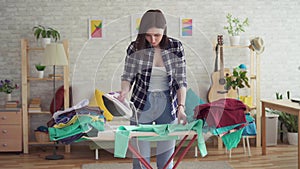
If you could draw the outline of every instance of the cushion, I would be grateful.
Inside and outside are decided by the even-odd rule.
[[[186,107],[185,112],[187,116],[187,121],[190,122],[191,122],[195,120],[193,116],[194,116],[194,108],[199,105],[205,103],[190,87],[187,91],[186,96],[185,107],[185,109]]]
[[[98,89],[96,89],[94,95],[90,100],[89,106],[99,106],[100,109],[103,110],[103,115],[105,116],[106,120],[111,121],[113,119],[113,115],[110,112],[105,105],[103,98],[104,94],[103,92]]]
[[[57,111],[60,110],[64,109],[64,86],[62,86],[64,85],[60,86],[57,90],[55,94],[55,101],[56,107],[54,111],[54,97],[52,100],[50,106],[50,111],[52,115]],[[72,104],[72,90],[70,86],[69,91],[69,102],[70,100],[69,105],[71,108]]]

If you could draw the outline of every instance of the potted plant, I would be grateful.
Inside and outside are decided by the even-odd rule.
[[[11,101],[11,94],[14,89],[18,89],[18,85],[11,80],[6,79],[4,80],[0,80],[0,92],[3,92],[7,94],[7,101]]]
[[[228,12],[227,17],[226,15],[228,25],[223,27],[225,28],[223,29],[227,30],[227,31],[230,36],[230,43],[232,46],[237,45],[239,45],[240,38],[240,34],[241,32],[245,32],[245,27],[248,26],[249,26],[248,19],[248,18],[241,22],[239,18],[231,16],[233,15],[229,13]]]
[[[39,26],[34,26],[32,30],[34,31],[34,35],[38,41],[40,37],[41,39],[42,37],[42,46],[44,47],[51,42],[51,38],[53,38],[56,43],[60,38],[60,34],[57,30],[50,27],[46,27],[41,25],[37,25]]]
[[[43,78],[44,74],[44,69],[45,71],[46,66],[42,65],[39,63],[40,64],[36,64],[35,66],[39,74],[38,76],[39,78]]]
[[[283,140],[283,133],[286,132],[287,134],[287,139],[289,143],[290,144],[297,145],[298,141],[298,116],[290,114],[276,110],[268,109],[267,112],[280,115],[279,116],[278,119],[281,123],[280,127],[281,131],[280,130],[281,135],[280,138],[282,142]],[[277,92],[276,93],[276,99],[279,100],[283,99],[283,95]],[[287,97],[289,100],[289,92],[287,92]],[[282,127],[284,126],[285,128]]]
[[[249,78],[247,76],[246,66],[243,64],[242,64],[238,67],[234,68],[232,74],[228,74],[225,78],[226,82],[225,87],[228,91],[231,87],[233,90],[237,90],[238,97],[239,99],[239,94],[238,89],[240,88],[244,88],[245,86],[250,87],[249,82]]]

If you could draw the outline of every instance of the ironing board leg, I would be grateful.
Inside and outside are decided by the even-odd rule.
[[[128,148],[138,159],[147,169],[153,169],[151,165],[147,162],[135,148],[129,143],[128,146]],[[176,168],[182,160],[188,151],[189,150],[196,139],[197,138],[197,134],[195,134],[192,139],[179,157],[174,166],[173,165],[173,169],[177,169]],[[179,151],[181,148],[183,144],[186,140],[188,136],[187,134],[180,142],[178,145],[178,146],[167,162],[164,167],[164,169],[167,168],[167,167],[171,161]]]
[[[175,164],[173,167],[173,169],[177,169],[176,168],[186,154],[196,139],[197,137],[197,135],[194,135],[192,139],[189,143],[187,147],[186,147],[181,155],[180,155]]]
[[[143,158],[145,157],[142,157],[140,153],[138,151],[137,152],[135,148],[133,148],[133,147],[129,142],[128,147],[129,149],[138,159],[147,169],[153,169],[149,163]]]
[[[164,169],[168,166],[172,159],[174,158],[181,148],[183,144],[187,138],[189,136],[185,135],[187,136],[183,136],[185,137],[181,140],[176,149],[171,156],[167,162],[164,167]]]

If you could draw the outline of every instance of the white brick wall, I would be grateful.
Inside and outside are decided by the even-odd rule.
[[[300,52],[300,34],[299,23],[300,6],[297,0],[276,1],[272,0],[261,1],[257,0],[238,1],[234,0],[224,1],[220,0],[212,1],[205,0],[201,1],[193,0],[176,1],[167,0],[161,1],[155,0],[149,1],[131,0],[91,0],[87,1],[49,0],[42,1],[32,0],[16,0],[12,1],[0,0],[0,76],[1,80],[5,78],[13,79],[21,85],[21,63],[20,38],[28,38],[32,45],[36,44],[32,31],[32,27],[38,24],[48,25],[60,30],[62,39],[69,39],[70,45],[70,63],[72,82],[77,84],[85,82],[81,90],[93,91],[93,86],[106,91],[119,89],[119,78],[122,68],[122,62],[125,56],[125,50],[130,41],[130,14],[142,13],[151,8],[158,8],[163,10],[167,17],[169,26],[168,35],[181,39],[185,46],[188,65],[190,86],[199,89],[200,96],[204,99],[209,85],[209,76],[213,68],[213,57],[212,44],[215,40],[217,34],[224,34],[224,43],[228,44],[227,35],[223,28],[226,23],[225,15],[229,12],[242,18],[249,17],[250,27],[246,28],[246,32],[242,34],[242,44],[248,44],[249,37],[258,36],[263,37],[266,47],[265,51],[261,57],[261,98],[275,98],[275,92],[285,93],[289,89],[292,96],[300,96],[300,69],[300,59],[298,59]],[[105,37],[100,40],[88,41],[88,27],[87,20],[92,17],[105,18]],[[179,38],[179,26],[178,19],[182,16],[194,18],[194,38]],[[224,54],[226,66],[231,68],[243,62],[243,59],[229,52]],[[44,94],[51,94],[53,90],[45,91],[45,86],[53,87],[51,83],[42,85],[36,85],[33,95]],[[20,98],[21,90],[12,93],[14,98]],[[45,101],[43,106],[47,108],[50,101]],[[0,93],[0,97],[3,104],[4,94]],[[52,72],[51,68],[47,68],[48,73]],[[247,52],[241,52],[245,57]],[[86,95],[82,95],[78,100]]]

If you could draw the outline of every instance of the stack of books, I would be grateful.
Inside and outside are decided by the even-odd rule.
[[[34,98],[32,99],[31,100],[28,108],[28,112],[31,113],[36,113],[41,112],[41,99],[39,98]]]
[[[63,76],[63,74],[55,74],[55,78],[59,78],[58,77],[62,78]],[[49,78],[53,78],[54,76],[54,74],[49,74]]]
[[[19,101],[15,100],[11,100],[13,101],[6,101],[5,106],[5,108],[17,108],[19,104]]]

